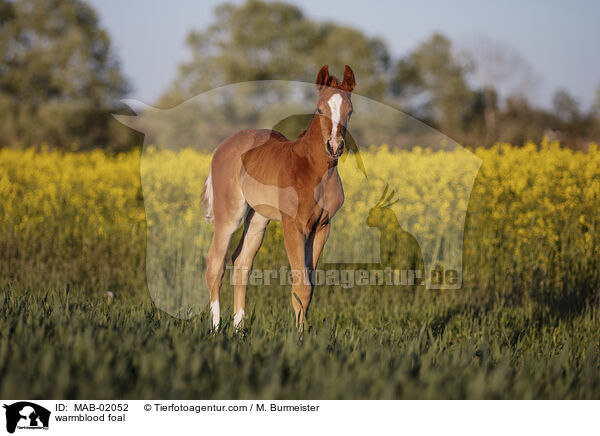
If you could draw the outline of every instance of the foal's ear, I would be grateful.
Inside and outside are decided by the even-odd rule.
[[[317,75],[316,82],[317,87],[320,91],[324,86],[328,86],[329,81],[330,77],[328,70],[328,65],[324,65],[319,71]]]
[[[345,69],[343,82],[341,88],[346,91],[348,92],[352,92],[355,87],[356,81],[355,82],[355,77],[352,69],[347,65],[345,65]]]

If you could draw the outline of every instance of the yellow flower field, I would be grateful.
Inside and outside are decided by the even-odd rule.
[[[457,243],[433,233],[426,222],[434,215],[423,206],[441,199],[435,213],[442,222],[456,220],[453,214],[467,207],[462,263],[464,288],[479,288],[516,298],[522,294],[542,299],[584,295],[597,287],[599,250],[597,210],[600,206],[600,151],[592,144],[588,153],[574,152],[547,141],[539,145],[530,143],[521,148],[501,143],[490,149],[478,149],[474,152],[483,161],[469,199],[467,178],[447,192],[444,186],[431,186],[431,173],[460,172],[461,160],[425,150],[393,151],[385,147],[374,147],[361,153],[369,174],[368,182],[357,168],[341,165],[346,201],[342,212],[333,222],[340,236],[331,243],[331,249],[354,250],[360,254],[373,248],[359,245],[344,247],[339,244],[361,235],[384,233],[387,226],[400,226],[421,235],[419,241],[425,260],[444,251],[444,245]],[[209,244],[210,232],[197,230],[203,222],[200,194],[210,163],[210,155],[188,150],[179,153],[155,150],[146,151],[142,160],[140,152],[112,155],[99,151],[87,153],[1,149],[0,154],[0,277],[4,283],[18,284],[27,288],[61,289],[76,285],[90,292],[115,292],[129,294],[145,291],[146,214],[144,196],[148,213],[148,249],[161,251],[164,260],[177,255],[177,249],[170,253],[156,245],[151,229],[177,226],[195,254],[193,258],[202,268],[203,252]],[[286,264],[280,225],[272,223],[256,265],[275,268]],[[387,185],[392,188],[398,201],[393,207],[398,222],[380,223],[377,229],[366,224],[366,220]],[[380,262],[385,263],[387,254],[382,249]],[[193,276],[198,269],[191,268],[184,273]],[[143,193],[140,175],[141,160],[143,172]]]

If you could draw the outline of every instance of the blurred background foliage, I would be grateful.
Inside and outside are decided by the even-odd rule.
[[[69,0],[64,2],[53,0],[25,0],[17,2],[0,0],[0,95],[0,135],[3,145],[21,144],[25,146],[47,144],[58,147],[82,149],[96,147],[121,149],[127,146],[128,134],[110,118],[110,112],[116,109],[115,102],[127,92],[127,85],[111,48],[109,35],[99,27],[98,18],[94,10],[84,2]]]
[[[319,67],[328,63],[333,72],[341,72],[345,64],[352,65],[359,82],[359,93],[403,110],[467,146],[490,146],[497,142],[509,142],[519,145],[529,140],[539,142],[545,136],[573,149],[586,149],[588,142],[600,136],[600,86],[594,106],[584,109],[567,90],[557,90],[551,108],[536,107],[528,97],[528,89],[536,79],[529,64],[511,47],[482,36],[461,50],[443,34],[435,34],[419,44],[409,53],[399,58],[392,56],[386,42],[349,26],[308,18],[299,7],[284,3],[250,0],[240,5],[224,4],[215,8],[213,25],[191,31],[186,42],[190,55],[180,66],[178,76],[155,103],[162,108],[172,107],[191,97],[215,87],[237,82],[273,79],[312,82]],[[0,0],[0,110],[3,115],[0,124],[1,146],[47,146],[75,150],[98,148],[120,151],[141,146],[140,136],[114,121],[110,113],[126,110],[119,104],[130,88],[121,71],[108,34],[100,26],[97,15],[91,6],[80,0]]]

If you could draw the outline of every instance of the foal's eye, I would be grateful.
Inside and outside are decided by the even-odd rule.
[[[317,112],[320,114],[322,114],[323,113],[321,109],[319,108],[317,108]]]

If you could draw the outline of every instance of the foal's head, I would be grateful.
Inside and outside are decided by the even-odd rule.
[[[337,159],[342,153],[344,149],[344,141],[347,125],[353,110],[351,99],[351,94],[355,86],[355,78],[352,70],[347,64],[345,67],[344,77],[341,84],[336,77],[329,74],[328,69],[328,64],[322,67],[317,76],[316,82],[319,93],[318,105],[316,109],[320,124],[322,137],[325,144],[327,154],[333,159]]]

